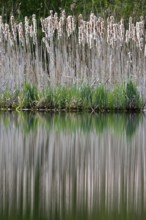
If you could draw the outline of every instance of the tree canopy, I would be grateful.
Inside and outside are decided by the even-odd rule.
[[[91,0],[1,0],[0,3],[0,13],[5,19],[9,19],[10,15],[13,15],[19,18],[24,18],[24,16],[32,16],[30,15],[35,14],[39,17],[44,17],[48,15],[50,10],[52,10],[59,13],[61,9],[65,9],[67,13],[70,13],[76,15],[81,13],[85,16],[89,15],[91,11],[97,14],[104,16],[114,15],[118,17],[121,17],[128,18],[129,16],[138,17],[141,15],[146,15],[146,5],[145,0]]]

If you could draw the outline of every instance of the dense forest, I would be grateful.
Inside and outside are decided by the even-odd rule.
[[[124,17],[126,20],[129,16],[133,16],[135,18],[139,17],[141,15],[146,15],[146,0],[0,0],[0,14],[7,20],[9,20],[10,15],[13,15],[19,19],[24,18],[24,16],[31,16],[32,14],[36,14],[38,18],[39,17],[44,17],[48,15],[49,14],[49,10],[52,10],[59,13],[61,9],[65,9],[67,13],[70,13],[76,15],[82,13],[85,17],[88,16],[91,11],[95,13],[97,15],[108,16],[112,14],[113,15],[117,17]]]

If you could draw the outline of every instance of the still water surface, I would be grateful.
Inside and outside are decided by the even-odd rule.
[[[52,114],[46,113],[42,114],[24,113],[0,113],[0,220],[22,220],[81,220],[126,220],[142,220],[146,219],[146,116],[138,114],[134,115],[118,114]]]

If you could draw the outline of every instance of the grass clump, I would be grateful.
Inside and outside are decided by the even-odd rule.
[[[25,108],[32,109],[36,107],[37,105],[38,100],[39,102],[40,97],[40,93],[36,86],[28,84],[25,84],[22,90],[22,92],[21,90],[19,95],[18,102],[18,107],[21,109]]]
[[[144,100],[140,98],[140,95],[137,89],[135,84],[131,81],[129,81],[126,86],[126,108],[127,110],[132,109],[138,109],[142,107],[144,103],[143,101]]]
[[[8,90],[5,91],[5,92],[0,95],[0,109],[10,109],[15,108],[19,105],[18,104],[19,91],[17,90],[13,92],[11,92]]]
[[[125,89],[124,85],[118,86],[120,85],[116,85],[112,92],[108,93],[108,105],[109,109],[114,110],[120,111],[121,110],[126,108],[126,102]]]
[[[71,89],[69,87],[59,86],[55,89],[54,90],[54,98],[53,100],[55,109],[68,109],[70,104],[71,93]]]
[[[93,96],[93,108],[96,110],[100,110],[98,111],[103,110],[107,110],[108,108],[108,91],[103,85],[99,85],[94,91]]]
[[[62,111],[60,110],[69,111],[95,111],[99,112],[108,111],[139,111],[143,109],[144,105],[144,101],[136,87],[136,86],[131,80],[127,84],[117,85],[111,90],[107,88],[103,85],[99,85],[95,88],[87,84],[83,84],[79,86],[71,86],[65,87],[65,86],[49,87],[41,93],[37,87],[29,84],[25,84],[21,91],[17,91],[13,93],[7,91],[0,96],[0,108],[9,109],[7,108],[14,109],[20,109],[18,110],[24,109],[37,110],[41,109],[48,110],[55,110]]]
[[[92,107],[93,99],[93,90],[91,86],[87,85],[82,85],[80,88],[79,92],[79,96],[81,101],[82,109],[88,109]]]

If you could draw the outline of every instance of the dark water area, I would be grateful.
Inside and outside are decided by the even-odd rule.
[[[146,219],[146,117],[142,114],[75,114],[25,113],[6,113],[0,113],[0,220],[70,220],[134,220],[142,220]]]

